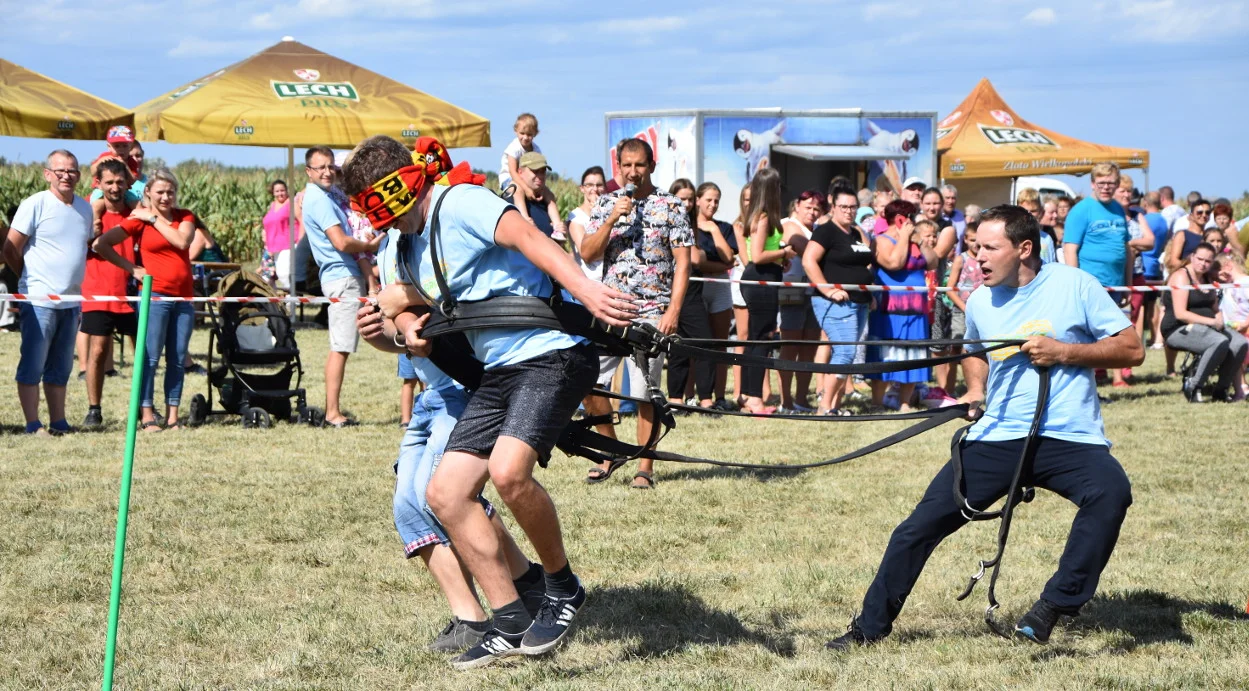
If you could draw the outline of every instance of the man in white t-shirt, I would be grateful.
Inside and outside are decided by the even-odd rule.
[[[1167,228],[1169,232],[1174,231],[1174,226],[1177,221],[1186,217],[1187,213],[1184,208],[1175,202],[1173,188],[1169,186],[1163,186],[1158,189],[1161,208],[1160,212],[1167,223]]]
[[[32,295],[79,294],[85,270],[88,243],[91,239],[92,212],[89,202],[75,195],[75,187],[81,175],[75,155],[65,150],[56,150],[48,156],[43,175],[50,188],[24,200],[16,212],[3,249],[4,262],[20,276],[18,292]],[[25,433],[46,436],[70,431],[65,412],[66,385],[72,370],[74,348],[80,313],[80,302],[46,301],[20,303],[20,318],[22,340],[16,378],[19,398],[26,423]],[[38,416],[39,382],[43,382],[50,420],[46,430]]]

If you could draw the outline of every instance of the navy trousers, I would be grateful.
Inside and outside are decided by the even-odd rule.
[[[1105,446],[1042,437],[1030,476],[1025,476],[1025,485],[1047,489],[1073,502],[1079,507],[1056,571],[1040,595],[1066,613],[1075,614],[1093,596],[1101,574],[1115,546],[1126,511],[1132,502],[1130,484],[1124,470]],[[876,575],[865,596],[858,624],[868,638],[887,635],[932,552],[942,540],[967,524],[953,495],[953,466],[948,462],[933,480],[913,513],[894,530]],[[965,442],[962,448],[964,471],[964,494],[973,507],[984,510],[1006,495],[1025,440],[1021,439],[1002,442]]]

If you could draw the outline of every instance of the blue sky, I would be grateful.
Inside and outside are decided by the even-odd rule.
[[[1063,133],[1096,142],[1151,150],[1151,185],[1172,184],[1181,194],[1196,188],[1210,196],[1237,196],[1249,186],[1249,6],[1241,2],[1159,0],[1058,2],[828,2],[797,0],[780,3],[736,0],[691,4],[643,1],[625,4],[466,0],[355,0],[181,1],[120,3],[0,0],[0,50],[5,58],[129,107],[273,44],[286,34],[490,118],[494,148],[455,151],[476,166],[495,169],[517,113],[532,110],[542,123],[538,141],[559,172],[571,175],[601,161],[605,147],[604,111],[678,108],[841,108],[951,111],[983,75],[1023,117]],[[285,157],[281,149],[171,145],[149,144],[148,153],[174,162],[187,158],[212,158],[235,164],[282,165]],[[40,158],[50,147],[46,141],[0,138],[0,156],[21,160]],[[84,143],[73,146],[88,158],[100,148]]]

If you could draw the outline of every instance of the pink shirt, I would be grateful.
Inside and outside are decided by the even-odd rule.
[[[290,198],[284,204],[276,205],[271,203],[270,208],[263,218],[263,223],[265,234],[265,248],[272,256],[283,250],[291,249],[290,222]],[[298,232],[299,222],[297,218],[294,225]]]

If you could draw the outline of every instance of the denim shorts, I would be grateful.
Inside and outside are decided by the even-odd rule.
[[[828,300],[821,295],[812,297],[812,308],[823,332],[829,340],[845,342],[861,340],[862,327],[867,321],[867,304],[848,301],[837,303]],[[858,346],[851,345],[832,346],[830,364],[839,365],[853,364]]]
[[[418,375],[410,357],[404,353],[397,355],[397,376],[404,380],[409,380],[418,379]]]
[[[405,557],[411,558],[417,555],[420,549],[433,544],[448,544],[449,539],[443,527],[429,508],[426,496],[426,489],[433,474],[440,462],[448,439],[468,401],[467,392],[457,388],[447,388],[440,390],[426,390],[414,399],[411,421],[404,434],[395,466],[396,484],[393,499],[393,510],[395,525],[404,544]],[[479,497],[489,517],[493,515],[494,508],[486,499]]]
[[[595,346],[583,343],[564,349],[552,351],[521,362],[485,370],[480,386],[472,395],[466,408],[447,443],[447,450],[467,452],[479,456],[489,456],[500,436],[509,436],[524,442],[537,452],[539,465],[545,467],[556,442],[583,399],[595,384],[600,366]]]
[[[19,303],[19,314],[21,337],[20,355],[15,380],[21,385],[38,385],[41,381],[45,384],[62,387],[66,386],[73,368],[74,352],[80,317],[80,305],[60,309],[37,306],[27,303]]]

